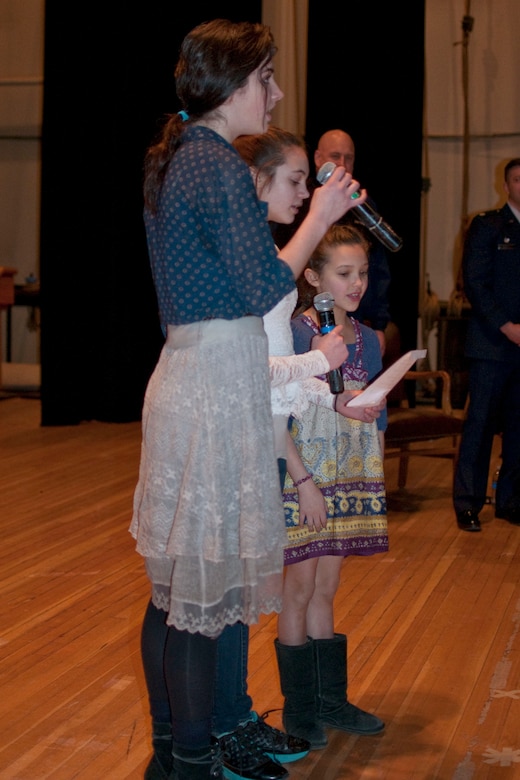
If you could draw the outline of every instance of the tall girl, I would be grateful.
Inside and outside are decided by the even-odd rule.
[[[283,96],[274,78],[272,61],[276,50],[270,29],[262,24],[215,19],[196,26],[183,40],[175,73],[179,112],[168,117],[159,138],[146,153],[144,187],[147,242],[165,343],[146,391],[143,410],[141,460],[130,529],[151,583],[151,596],[142,627],[142,655],[152,719],[154,752],[145,778],[221,778],[223,765],[212,741],[212,716],[218,640],[228,626],[256,623],[260,615],[281,609],[283,513],[274,449],[267,342],[261,318],[295,286],[295,278],[329,225],[356,202],[350,198],[360,186],[341,168],[321,190],[321,197],[293,241],[284,248],[283,260],[294,261],[292,268],[278,256],[247,165],[231,145],[240,134],[265,132],[275,105]]]

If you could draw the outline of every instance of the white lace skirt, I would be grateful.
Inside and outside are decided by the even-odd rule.
[[[167,624],[209,636],[217,636],[226,625],[239,621],[249,624],[257,622],[261,613],[280,612],[285,525],[275,453],[269,379],[267,341],[260,318],[248,317],[233,321],[213,320],[169,328],[167,340],[145,394],[142,423],[143,432],[140,469],[130,530],[136,541],[136,550],[146,558],[146,570],[151,581],[154,605],[168,612]]]

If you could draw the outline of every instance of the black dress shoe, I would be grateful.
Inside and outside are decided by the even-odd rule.
[[[457,524],[459,529],[470,532],[481,532],[481,527],[478,513],[474,510],[467,510],[462,512],[457,513]]]

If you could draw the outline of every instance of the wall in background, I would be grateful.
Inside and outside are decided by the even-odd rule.
[[[394,4],[354,3],[344,7],[344,18],[339,20],[333,0],[311,0],[309,7],[308,82],[306,139],[313,151],[322,132],[335,127],[342,128],[352,135],[356,147],[355,176],[374,198],[379,212],[403,239],[403,248],[396,253],[388,253],[391,274],[390,301],[391,316],[400,328],[403,349],[413,349],[416,345],[417,317],[417,291],[419,282],[421,170],[424,40],[424,2],[417,0],[406,9],[407,25],[403,24]]]
[[[31,273],[39,276],[39,256],[41,133],[43,89],[44,0],[3,0],[0,4],[0,265],[16,268],[15,284],[22,284]],[[34,330],[30,309],[16,307],[11,312],[13,338],[12,358],[18,362],[37,363],[40,359],[40,345],[39,330]],[[0,360],[6,358],[6,323],[7,315],[5,311],[0,313],[3,321],[1,329],[4,343],[0,347]]]
[[[284,92],[284,97],[275,107],[272,113],[272,123],[304,137],[306,130],[307,95],[308,20],[309,12],[309,0],[262,0],[262,21],[270,26],[281,53],[275,59],[276,80]]]
[[[433,289],[441,300],[448,300],[453,292],[459,266],[463,184],[463,161],[464,101],[462,73],[462,24],[467,3],[463,0],[427,0],[425,26],[426,73],[425,172],[430,176],[431,188],[426,198],[425,227],[427,234],[425,246],[425,264]],[[519,58],[520,16],[517,0],[471,0],[470,12],[473,22],[467,48],[469,92],[468,106],[470,135],[468,176],[469,182],[468,210],[470,217],[483,210],[499,207],[506,201],[502,186],[504,164],[511,158],[520,156],[520,66]]]
[[[68,2],[47,2],[45,32],[45,83],[42,146],[41,272],[42,425],[72,424],[92,419],[116,422],[140,419],[144,391],[163,343],[147,251],[143,219],[142,179],[144,154],[166,116],[181,108],[175,95],[174,71],[182,38],[196,25],[215,16],[215,3],[211,0],[195,0],[187,5],[164,0],[154,0],[143,6],[115,0],[102,6],[85,4],[79,17]],[[219,15],[254,21],[261,19],[261,2],[250,0],[246,10],[231,0],[219,0]]]
[[[315,63],[309,68],[308,141],[320,122],[326,124],[337,104],[343,105],[342,125],[353,132],[358,148],[359,178],[376,196],[384,216],[399,229],[404,213],[416,214],[415,195],[400,191],[390,203],[380,199],[380,182],[398,181],[417,153],[387,141],[407,131],[407,114],[388,107],[388,98],[395,94],[397,106],[415,98],[405,77],[409,53],[418,50],[420,31],[414,29],[411,39],[399,38],[399,49],[389,53],[380,47],[395,38],[391,25],[405,26],[394,8],[369,13],[360,6],[345,7],[343,21],[317,0],[310,0],[311,29],[322,22],[322,54],[313,49]],[[45,0],[1,0],[0,11],[0,264],[19,268],[18,283],[31,273],[40,276],[40,160]],[[466,0],[425,0],[424,42],[425,48],[425,139],[422,172],[430,178],[430,191],[422,196],[422,244],[415,262],[429,278],[433,291],[442,300],[448,300],[453,292],[459,262],[462,190],[463,101],[461,40]],[[520,122],[518,50],[520,23],[516,0],[473,0],[470,11],[474,21],[469,41],[469,110],[471,133],[469,160],[469,214],[502,204],[501,176],[505,160],[520,154]],[[63,122],[55,147],[60,154],[60,142],[76,136],[75,152],[68,159],[68,176],[56,179],[61,189],[57,195],[67,202],[80,186],[88,170],[89,138],[95,141],[108,132],[122,132],[143,121],[135,112],[137,101],[147,118],[129,154],[134,166],[152,127],[150,116],[170,109],[168,69],[175,58],[175,36],[157,40],[150,71],[142,58],[131,75],[143,80],[132,90],[125,86],[119,102],[122,80],[105,81],[93,62],[93,80],[82,69],[91,58],[85,48],[85,62],[49,60],[55,67],[76,68],[79,88],[84,90],[84,100],[94,102],[97,77],[104,117],[96,122],[87,117],[88,137],[81,127],[81,102],[73,116],[66,112],[68,102],[76,109],[76,98],[71,90],[55,96],[64,102]],[[84,7],[79,21],[70,14],[70,3],[53,3],[70,43],[69,58],[81,47],[82,29],[90,36],[90,56],[102,26],[93,11]],[[40,358],[39,334],[28,330],[26,309],[13,310],[13,360],[36,363]],[[106,10],[108,21],[114,19],[110,43],[115,50],[128,32],[133,36],[136,12],[128,12],[128,4],[114,1]],[[64,263],[59,266],[59,282],[73,293],[79,289],[75,269],[77,247],[85,234],[77,231]],[[269,0],[264,5],[275,18],[300,15],[306,0]],[[215,15],[215,3],[200,3],[182,14],[189,25],[199,11],[208,17]],[[364,94],[372,104],[381,106],[377,120],[369,122],[355,95]],[[146,10],[156,20],[175,4],[154,0]],[[93,245],[90,260],[97,273],[105,273],[99,248]],[[404,264],[395,271],[398,287],[403,290],[409,278]],[[395,57],[401,62],[403,77],[387,82]],[[81,231],[100,218],[100,212],[94,208],[84,216]],[[180,35],[179,12],[171,10],[168,21]],[[96,196],[108,192],[114,182],[108,176]],[[154,98],[148,96],[145,79],[154,80]],[[281,84],[286,91],[284,67],[276,65]],[[64,322],[62,327],[73,328],[78,309],[71,309],[72,322]],[[300,57],[304,45],[291,48],[293,59]],[[134,66],[127,63],[126,71],[117,75],[124,80]],[[144,28],[153,39],[154,28],[145,21]],[[281,56],[285,56],[285,39],[279,40]],[[301,36],[301,29],[295,21],[293,35]],[[424,273],[417,294],[418,301],[423,292]],[[295,110],[301,113],[302,99],[299,95]],[[114,100],[121,116],[112,115]],[[233,5],[219,4],[219,13]],[[121,152],[126,155],[129,147],[123,142]]]

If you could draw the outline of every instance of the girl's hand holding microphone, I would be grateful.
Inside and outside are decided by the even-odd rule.
[[[336,167],[325,183],[314,191],[310,204],[309,212],[317,210],[316,213],[322,214],[327,224],[331,225],[340,219],[349,209],[364,203],[367,197],[366,189],[360,189],[360,183],[356,180],[341,165]]]

